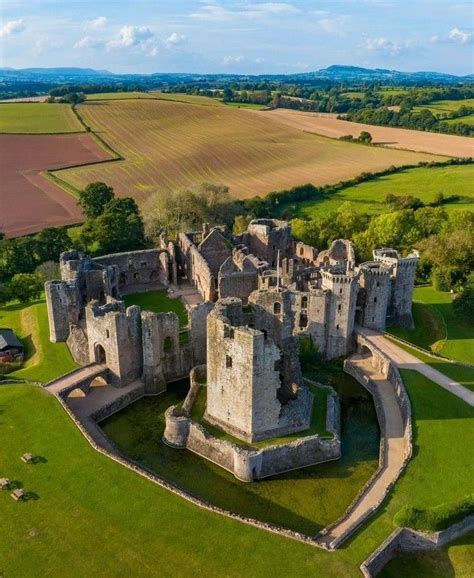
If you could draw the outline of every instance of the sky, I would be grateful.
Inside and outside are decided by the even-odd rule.
[[[473,2],[452,0],[296,0],[285,2],[267,2],[244,0],[63,0],[1,0],[0,45],[0,65],[13,68],[36,67],[84,67],[109,70],[116,73],[187,72],[210,73],[220,72],[250,74],[307,72],[338,64],[395,69],[405,71],[438,71],[462,75],[473,73]]]

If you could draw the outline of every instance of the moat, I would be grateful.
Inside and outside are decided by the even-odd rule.
[[[343,452],[340,460],[301,469],[251,484],[240,482],[233,475],[212,463],[186,450],[174,450],[161,442],[165,426],[164,412],[171,405],[182,402],[189,388],[189,380],[183,380],[169,384],[166,393],[141,399],[100,424],[104,431],[125,454],[190,492],[220,507],[308,534],[314,534],[343,514],[360,489],[377,468],[379,445],[379,429],[372,398],[356,380],[340,371],[332,375],[331,384],[340,395],[342,412],[342,436]]]

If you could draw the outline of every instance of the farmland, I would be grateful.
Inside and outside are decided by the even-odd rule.
[[[47,133],[51,134],[58,133],[83,132],[84,128],[74,114],[69,104],[31,103],[5,103],[0,105],[0,133],[15,133],[34,134]]]
[[[90,182],[102,180],[113,186],[119,195],[132,195],[141,202],[153,191],[170,191],[201,182],[218,182],[228,185],[237,197],[250,197],[308,182],[319,183],[331,183],[350,178],[364,171],[378,171],[390,165],[415,164],[420,161],[437,159],[430,155],[372,147],[366,147],[309,134],[300,129],[289,127],[275,121],[271,113],[241,110],[223,106],[203,106],[157,100],[140,99],[97,102],[81,105],[77,108],[87,124],[101,135],[125,160],[120,162],[61,171],[61,178],[79,188]]]
[[[456,111],[463,106],[468,107],[474,107],[474,99],[464,99],[462,100],[442,100],[433,102],[423,106],[414,107],[414,110],[418,110],[427,109],[431,111],[434,115],[442,115],[451,113]],[[454,119],[460,121],[461,118],[457,119]]]
[[[415,130],[370,125],[342,120],[321,114],[307,113],[284,109],[278,109],[272,111],[252,114],[264,114],[270,116],[275,120],[287,126],[332,138],[339,138],[346,135],[358,136],[361,131],[368,131],[373,137],[374,144],[378,144],[388,148],[427,152],[432,154],[461,157],[471,157],[474,153],[474,141],[468,137],[426,132]]]
[[[47,169],[56,169],[61,167],[106,160],[110,158],[107,152],[98,146],[89,134],[78,134],[76,135],[0,135],[0,169],[2,176],[2,185],[0,193],[0,230],[9,236],[19,236],[39,231],[45,227],[58,226],[76,223],[82,220],[82,214],[77,206],[75,198],[58,187],[40,173]],[[43,105],[31,105],[38,108]]]
[[[301,203],[295,207],[296,214],[313,217],[326,214],[337,209],[344,202],[350,201],[358,211],[373,214],[378,214],[392,210],[385,202],[386,194],[405,195],[411,195],[419,198],[426,204],[433,202],[437,194],[442,192],[447,202],[442,207],[448,211],[459,209],[474,210],[474,165],[454,165],[454,166],[407,169],[395,174],[382,176],[370,181],[341,189],[334,194],[325,198]]]

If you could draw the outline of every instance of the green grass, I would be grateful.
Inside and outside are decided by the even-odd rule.
[[[238,481],[232,474],[191,452],[172,449],[161,442],[164,426],[164,410],[183,399],[186,391],[183,385],[171,386],[167,395],[143,399],[107,420],[102,424],[106,432],[123,451],[181,486],[221,507],[298,530],[314,533],[342,514],[355,496],[358,490],[376,469],[378,452],[378,429],[372,401],[361,386],[351,381],[352,391],[345,396],[343,407],[344,425],[342,435],[345,452],[341,460],[302,469],[251,484]],[[204,409],[203,398],[198,403],[201,416]]]
[[[455,576],[458,578],[471,578],[474,565],[474,532],[460,538],[449,545],[432,552],[422,552],[401,554],[388,563],[379,575],[379,578],[431,578],[446,578]]]
[[[253,577],[285,576],[327,578],[360,576],[358,565],[393,531],[392,517],[405,503],[427,507],[461,498],[472,490],[474,464],[465,451],[474,444],[474,410],[458,399],[412,371],[403,371],[414,412],[414,456],[405,473],[379,512],[340,550],[331,553],[276,536],[199,509],[95,452],[88,444],[54,398],[37,388],[26,386],[0,386],[0,437],[2,444],[0,455],[0,473],[21,482],[26,490],[36,493],[39,499],[23,503],[15,503],[6,492],[0,492],[0,556],[2,573],[7,577],[40,575],[78,577],[90,575],[117,576],[151,576],[159,570],[162,576],[197,575],[205,566],[207,576],[239,577],[248,574],[250,568]],[[361,481],[354,479],[354,472],[361,464],[357,462],[338,472],[326,472],[323,465],[310,494],[298,495],[289,503],[316,512],[315,521],[332,518],[334,488],[345,482],[357,489]],[[156,409],[151,404],[141,418],[147,425],[139,429],[140,413],[128,421],[128,428],[136,430],[136,451],[144,453],[160,445],[160,433],[150,425]],[[355,432],[347,431],[345,451],[367,454],[365,426],[361,421]],[[450,573],[437,574],[451,577],[459,568],[459,576],[467,576],[472,564],[472,539],[461,556],[451,557]],[[24,465],[18,457],[27,450],[48,460],[33,466]],[[405,565],[397,576],[430,576]],[[251,495],[249,499],[267,512],[270,508],[269,502]],[[190,453],[170,449],[170,459],[178,461]],[[245,485],[243,489],[269,488],[268,481]],[[189,470],[186,476],[199,483],[200,470]],[[297,482],[289,475],[287,489]],[[289,514],[282,509],[279,516],[286,520]],[[431,563],[438,554],[430,554],[427,563]]]
[[[470,114],[468,115],[452,119],[448,119],[444,120],[449,124],[455,124],[460,123],[472,125],[474,124],[474,114]]]
[[[444,204],[443,208],[448,211],[460,208],[474,210],[474,165],[461,165],[457,166],[407,169],[398,173],[381,177],[358,185],[347,187],[324,199],[305,202],[294,206],[295,216],[302,215],[313,217],[324,215],[337,209],[342,203],[350,201],[358,211],[373,214],[379,214],[393,210],[385,201],[386,194],[405,195],[412,195],[419,198],[425,203],[430,203],[434,201],[437,194],[441,192],[447,200],[450,196],[456,196],[460,198]]]
[[[416,106],[413,110],[417,111],[425,109],[429,109],[434,115],[446,114],[454,112],[458,110],[463,106],[470,107],[474,107],[474,99],[465,99],[463,100],[446,100],[436,101],[423,106]],[[462,117],[455,120],[461,121]]]
[[[60,133],[81,132],[85,130],[74,114],[69,104],[35,103],[10,103],[8,104],[0,104],[0,133],[33,133],[37,134],[46,133]]]
[[[474,513],[474,494],[458,501],[442,504],[429,508],[418,508],[411,506],[406,506],[394,515],[394,523],[400,527],[406,527],[428,532],[435,532],[447,529],[454,524],[461,522],[468,516]]]
[[[229,441],[238,445],[254,449],[261,449],[269,446],[289,443],[299,438],[310,436],[317,434],[323,437],[332,437],[330,433],[326,431],[326,422],[328,390],[319,388],[312,385],[307,385],[314,395],[314,403],[310,429],[292,434],[281,436],[258,442],[247,443],[233,436],[214,426],[203,419],[206,406],[206,401],[207,393],[206,386],[202,385],[191,411],[191,418],[204,426],[210,434],[219,439]]]
[[[49,327],[47,311],[45,300],[42,299],[31,304],[21,304],[17,302],[12,302],[0,307],[0,327],[8,327],[13,329],[24,345],[25,349],[25,361],[22,368],[8,374],[8,377],[36,381],[45,383],[78,367],[74,361],[65,343],[50,343],[49,338]]]
[[[188,317],[186,309],[180,298],[169,298],[166,288],[161,290],[126,295],[123,299],[127,308],[132,305],[138,305],[144,310],[151,311],[155,313],[170,312],[177,313],[181,327],[187,326],[188,322]]]
[[[463,321],[456,317],[452,305],[452,295],[449,293],[437,291],[432,287],[420,287],[415,289],[413,298],[414,304],[413,309],[415,325],[415,330],[409,330],[401,328],[389,328],[391,333],[425,349],[430,349],[437,353],[449,358],[474,364],[474,323],[467,319]]]
[[[254,103],[249,103],[229,102],[225,102],[225,105],[228,106],[236,108],[248,109],[261,110],[265,110],[269,108],[269,105]]]

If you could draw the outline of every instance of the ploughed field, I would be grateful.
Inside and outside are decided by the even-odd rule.
[[[140,201],[155,191],[171,191],[200,182],[224,183],[238,197],[250,197],[307,183],[333,183],[354,177],[364,171],[379,171],[391,165],[415,164],[421,161],[431,161],[437,158],[430,155],[365,146],[327,139],[281,123],[272,113],[250,111],[221,106],[206,106],[161,100],[141,99],[88,102],[79,106],[78,110],[87,124],[123,157],[123,161],[90,167],[81,167],[61,172],[61,178],[79,189],[90,182],[101,180],[113,186],[119,195],[132,195]]]
[[[60,226],[80,222],[83,218],[75,198],[54,184],[41,174],[41,171],[80,164],[102,161],[110,158],[107,152],[98,146],[88,133],[73,135],[0,135],[0,172],[2,183],[0,190],[0,230],[10,237],[28,234],[39,231],[46,227]]]
[[[454,157],[469,157],[474,156],[474,140],[468,137],[435,133],[406,129],[371,125],[346,121],[334,118],[334,115],[324,115],[320,113],[309,113],[285,109],[279,109],[265,112],[256,112],[252,114],[266,115],[286,126],[332,138],[339,138],[346,135],[358,136],[361,131],[368,131],[372,135],[374,143],[395,149],[403,149],[415,151],[422,151],[437,155],[444,155]]]

